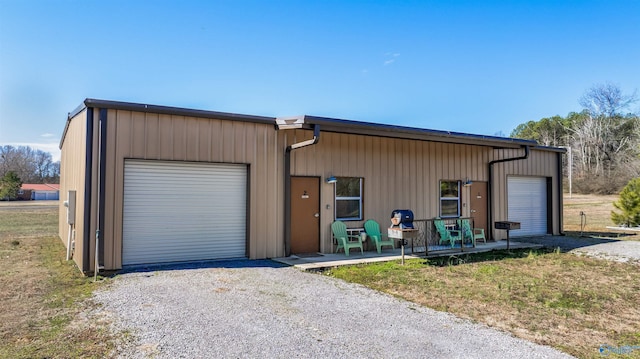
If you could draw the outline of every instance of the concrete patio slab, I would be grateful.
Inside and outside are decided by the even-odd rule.
[[[379,262],[401,260],[402,258],[401,248],[396,248],[395,250],[385,249],[379,254],[375,251],[367,251],[362,254],[359,252],[351,251],[348,257],[342,252],[338,253],[324,254],[317,253],[317,256],[300,256],[292,255],[288,257],[277,258],[271,259],[277,262],[292,266],[306,271],[319,270],[340,266]],[[507,248],[507,242],[505,241],[489,242],[485,244],[478,244],[475,248],[471,247],[466,247],[462,250],[458,248],[440,251],[430,251],[427,256],[422,252],[411,253],[411,248],[405,247],[405,259],[416,258],[434,258],[439,257],[465,254],[486,252],[494,250],[501,250]],[[535,248],[541,248],[542,244],[528,243],[510,241],[510,249]]]

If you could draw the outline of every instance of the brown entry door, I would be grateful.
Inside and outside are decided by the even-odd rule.
[[[320,179],[317,177],[291,177],[291,253],[314,253],[319,252],[319,245],[320,201],[319,197],[320,187]]]
[[[474,228],[483,228],[485,231],[485,236],[489,237],[490,233],[487,222],[487,182],[482,182],[474,181],[471,186],[470,193],[470,214],[473,218]]]

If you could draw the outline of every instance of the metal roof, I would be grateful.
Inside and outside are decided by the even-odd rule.
[[[544,147],[540,147],[536,141],[522,139],[464,133],[376,123],[304,115],[296,117],[303,119],[303,129],[310,129],[315,125],[319,125],[322,132],[328,132],[408,139],[487,146],[502,148],[519,148],[523,146],[529,146],[550,151],[562,151],[563,149]],[[75,116],[87,108],[103,108],[186,116],[258,123],[276,125],[276,118],[269,117],[210,111],[164,106],[104,100],[87,98],[82,104],[69,114],[63,135],[60,144],[61,149],[70,120]]]
[[[22,190],[43,191],[59,191],[61,185],[57,184],[22,184],[21,188]]]
[[[531,140],[472,134],[457,132],[436,130],[412,127],[364,122],[329,118],[312,116],[305,116],[305,124],[318,124],[323,132],[332,132],[407,139],[412,139],[430,141],[491,146],[505,148],[519,148],[523,146],[537,146],[537,141]]]

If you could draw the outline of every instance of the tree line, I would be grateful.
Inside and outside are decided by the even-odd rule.
[[[631,111],[631,107],[638,99],[636,94],[624,94],[618,86],[611,84],[599,84],[587,90],[578,102],[584,108],[579,112],[571,112],[565,117],[555,116],[535,121],[530,121],[519,125],[511,132],[511,137],[536,140],[541,145],[559,147],[570,147],[573,161],[565,161],[564,172],[572,171],[573,185],[577,192],[607,194],[618,193],[631,180],[640,176],[640,114]],[[572,169],[567,167],[572,162]]]
[[[46,183],[59,183],[60,177],[60,161],[53,162],[51,154],[41,150],[35,150],[27,146],[21,146],[15,147],[10,145],[0,146],[0,199],[15,199],[22,184],[27,183],[39,184]]]

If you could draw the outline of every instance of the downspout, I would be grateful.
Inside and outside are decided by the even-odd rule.
[[[559,234],[563,236],[565,235],[563,229],[563,187],[562,164],[562,153],[557,153],[557,173],[556,173],[558,184],[557,182],[558,190],[559,206],[559,210],[557,214],[559,223]]]
[[[105,195],[106,158],[106,144],[107,116],[108,112],[107,109],[102,108],[99,112],[99,132],[98,136],[99,146],[98,167],[99,171],[98,176],[98,201],[97,205],[98,215],[97,214],[98,221],[96,233],[95,254],[95,258],[94,279],[97,280],[97,276],[100,270],[104,268],[104,239]]]
[[[91,209],[92,171],[93,165],[92,161],[93,155],[93,115],[94,109],[88,106],[87,111],[86,136],[85,151],[85,185],[84,191],[83,238],[83,250],[82,271],[86,274],[91,270],[90,261],[90,242],[91,232],[90,228],[91,220]]]
[[[285,204],[284,223],[285,245],[285,256],[290,256],[291,232],[291,196],[290,192],[291,182],[290,163],[291,151],[304,147],[314,145],[318,142],[320,134],[320,126],[314,123],[313,127],[314,135],[312,139],[293,144],[287,147],[285,151],[284,166],[284,190]]]
[[[529,155],[529,145],[524,145],[524,155],[522,156],[502,159],[490,161],[488,164],[489,173],[488,196],[488,200],[489,212],[488,210],[489,218],[488,223],[490,228],[489,229],[490,237],[494,239],[493,216],[493,198],[492,194],[493,178],[493,165],[497,163],[514,161],[519,160],[527,159]]]

